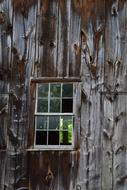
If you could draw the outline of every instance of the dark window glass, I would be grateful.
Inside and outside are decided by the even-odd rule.
[[[50,84],[50,96],[53,97],[60,97],[61,95],[61,84]]]
[[[63,84],[62,91],[62,97],[73,97],[73,85],[71,84]]]
[[[60,145],[71,145],[72,143],[72,132],[68,131],[60,131]]]
[[[73,111],[73,99],[62,99],[62,113],[72,113]]]
[[[60,123],[59,120],[59,116],[49,116],[49,131],[50,129],[54,129],[58,130],[59,128]]]
[[[49,84],[39,84],[38,87],[38,97],[48,97]]]
[[[60,110],[60,99],[51,99],[50,102],[50,112],[58,112],[59,114]]]
[[[47,143],[47,131],[36,131],[36,145],[46,145]]]
[[[48,131],[48,144],[51,145],[59,145],[59,131]]]
[[[37,112],[42,112],[40,113],[47,112],[48,112],[48,100],[44,99],[38,99],[37,110]]]
[[[47,116],[36,116],[37,125],[37,129],[47,129]]]

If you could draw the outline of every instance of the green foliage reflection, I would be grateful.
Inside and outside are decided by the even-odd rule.
[[[72,117],[68,116],[64,116],[60,118],[60,144],[65,145],[70,144],[71,146],[72,142],[72,136],[73,124]]]

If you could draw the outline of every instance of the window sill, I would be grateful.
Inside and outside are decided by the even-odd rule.
[[[65,147],[61,146],[63,147],[53,147],[49,146],[51,147],[37,147],[26,149],[26,151],[30,152],[43,151],[75,151],[76,149],[74,147],[70,146],[69,147],[63,146]]]

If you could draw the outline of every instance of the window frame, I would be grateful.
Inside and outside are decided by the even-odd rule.
[[[55,81],[51,82],[51,81],[49,82],[42,82],[36,83],[36,91],[35,104],[34,121],[34,149],[49,150],[73,150],[74,148],[74,127],[75,121],[74,123],[75,118],[74,109],[74,82],[62,81],[63,82]],[[39,129],[37,129],[37,123],[36,116],[42,116],[40,115],[48,116],[46,117],[51,116],[72,116],[73,123],[72,132],[72,144],[70,145],[59,145],[61,144],[55,145],[48,145],[50,144],[42,145],[37,145],[36,142],[36,131],[39,131]],[[38,85],[41,84],[49,84],[49,89],[50,89],[50,85],[53,84],[72,84],[73,86],[73,95],[72,97],[73,101],[73,105],[72,112],[69,113],[55,112],[50,113],[49,111],[49,104],[48,106],[48,112],[42,113],[44,112],[37,112],[38,100]],[[51,97],[50,96],[51,91],[49,90],[48,97],[48,105],[49,103],[49,101]],[[50,131],[47,127],[46,132],[47,130],[47,135],[48,137],[48,132]],[[62,97],[61,95],[60,100],[61,102]],[[60,127],[59,129],[59,136],[60,134]],[[60,135],[59,137],[59,143],[60,141]],[[62,92],[62,88],[61,86],[61,90]],[[67,131],[69,130],[64,130]],[[67,98],[66,96],[65,98]],[[52,129],[51,131],[53,131]],[[41,132],[41,129],[40,130]]]

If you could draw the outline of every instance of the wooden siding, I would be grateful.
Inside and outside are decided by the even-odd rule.
[[[126,46],[127,37],[126,33],[127,27],[127,0],[22,0],[0,0],[0,167],[0,190],[18,190],[22,189],[37,190],[123,190],[127,189],[127,142],[126,138],[127,134],[127,87],[126,83],[127,75],[127,61],[126,57],[127,45]],[[26,151],[33,145],[34,129],[34,124],[35,90],[36,82],[41,82],[44,78],[48,81],[55,80],[72,80],[77,81],[81,80],[82,93],[77,95],[76,98],[81,99],[81,108],[78,106],[77,119],[81,113],[81,129],[78,118],[76,122],[79,127],[77,131],[80,137],[76,151]]]

